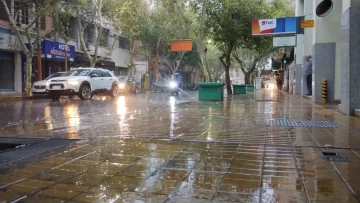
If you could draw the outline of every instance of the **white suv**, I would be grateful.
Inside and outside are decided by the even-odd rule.
[[[58,100],[62,95],[66,95],[70,96],[77,95],[83,100],[91,99],[94,94],[108,94],[113,97],[115,97],[118,95],[119,87],[119,82],[118,78],[113,75],[113,73],[107,70],[99,68],[77,68],[66,72],[63,76],[52,78],[49,82],[49,97],[54,100]]]

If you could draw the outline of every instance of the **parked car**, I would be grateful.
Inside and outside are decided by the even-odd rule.
[[[117,97],[119,90],[119,79],[111,72],[107,70],[100,68],[84,68],[80,68],[72,69],[64,74],[63,76],[50,79],[49,84],[49,97],[54,100],[58,100],[61,96],[65,95],[70,96],[78,95],[81,100],[86,100],[91,99],[94,95],[98,94],[102,94],[109,95],[112,97]]]
[[[123,93],[136,94],[137,92],[136,82],[135,81],[133,77],[129,76],[120,76],[118,77],[119,81],[119,93]]]
[[[44,95],[48,94],[49,86],[49,81],[51,78],[63,76],[66,72],[58,72],[51,75],[45,79],[40,81],[35,82],[33,85],[32,90],[32,94],[33,96]]]

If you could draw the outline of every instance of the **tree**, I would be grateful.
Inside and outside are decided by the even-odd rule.
[[[46,33],[41,33],[41,19],[47,15],[52,13],[54,6],[61,0],[39,0],[17,1],[13,8],[10,2],[5,0],[0,0],[2,5],[9,20],[12,29],[20,43],[23,54],[26,56],[26,74],[25,95],[31,95],[32,75],[32,62],[35,51],[35,49],[40,49],[41,40]],[[19,15],[21,10],[25,10],[29,12],[29,18],[20,18]],[[38,55],[42,55],[39,52]]]
[[[229,71],[232,64],[232,57],[233,51],[240,47],[246,48],[248,47],[252,47],[256,48],[257,46],[262,45],[262,38],[253,38],[251,35],[251,21],[260,17],[266,17],[267,5],[263,0],[239,0],[235,1],[231,0],[216,0],[208,2],[206,12],[207,17],[206,26],[208,32],[218,47],[222,54],[219,58],[225,70],[225,82],[227,89],[227,93],[231,95],[232,91],[230,81],[230,76]]]
[[[58,4],[57,6],[55,20],[54,22],[55,26],[56,33],[60,35],[60,37],[64,40],[65,44],[65,71],[69,70],[68,69],[68,43],[71,39],[70,32],[69,27],[70,29],[70,21],[75,12],[75,8],[74,4],[70,3],[66,3],[68,4]]]
[[[246,36],[250,38],[244,46],[240,46],[233,52],[233,56],[235,60],[239,63],[241,69],[245,76],[245,83],[248,84],[252,83],[251,76],[257,68],[259,73],[265,68],[264,63],[267,61],[271,54],[275,49],[272,48],[272,37],[256,37]],[[291,3],[290,0],[274,0],[265,7],[267,11],[267,15],[261,17],[264,18],[269,17],[273,18],[280,17],[293,16],[294,12],[294,9],[290,7]],[[251,26],[241,35],[249,35],[251,32]]]
[[[126,5],[129,0],[79,0],[74,2],[73,1],[76,11],[78,28],[81,47],[85,54],[89,62],[90,67],[94,67],[96,63],[108,57],[113,51],[114,47],[122,33],[122,29],[123,23],[122,24],[121,16],[128,7]],[[100,49],[104,50],[100,57],[99,53]]]
[[[119,23],[121,28],[125,34],[125,35],[129,37],[129,44],[131,60],[130,61],[130,69],[129,74],[134,75],[136,70],[135,69],[135,59],[137,55],[141,50],[141,43],[140,38],[141,34],[140,32],[142,27],[146,25],[146,20],[149,16],[148,14],[149,10],[148,9],[148,5],[145,0],[126,0],[121,7],[117,11],[119,14],[119,19],[121,19]],[[117,0],[111,0],[114,1],[119,1]]]
[[[183,61],[184,57],[189,52],[171,52],[169,45],[172,40],[185,39],[193,39],[194,37],[188,28],[187,24],[180,20],[179,19],[179,15],[176,13],[170,13],[168,8],[161,3],[153,5],[155,6],[150,10],[148,18],[144,20],[143,26],[140,29],[140,38],[142,43],[148,50],[149,60],[151,65],[154,69],[158,64],[164,65],[169,68],[173,75],[179,68]]]

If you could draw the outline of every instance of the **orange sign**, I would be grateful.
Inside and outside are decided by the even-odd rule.
[[[176,41],[171,41],[171,51],[173,52],[177,52],[192,51],[192,40],[174,40]]]
[[[314,27],[314,20],[301,20],[301,28],[310,28]]]

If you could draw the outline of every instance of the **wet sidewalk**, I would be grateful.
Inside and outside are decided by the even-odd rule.
[[[26,100],[31,98],[32,97],[27,96],[23,93],[15,92],[0,92],[0,101],[9,100]]]
[[[115,111],[104,112],[102,119],[115,119],[116,123],[108,122],[95,126],[91,129],[78,127],[76,133],[72,132],[72,136],[92,140],[66,148],[66,152],[27,165],[0,176],[0,202],[182,202],[314,202],[318,203],[337,202],[359,202],[360,190],[360,120],[314,104],[304,99],[264,90],[253,94],[227,97],[224,102],[187,102],[177,106],[174,102],[160,108],[155,107],[150,110],[128,105],[119,98]],[[50,128],[42,127],[28,128],[27,133],[52,132]],[[91,118],[93,123],[101,122],[92,117],[82,120],[82,125],[88,125]],[[10,127],[2,129],[2,132],[13,132]],[[329,159],[323,158],[327,155],[332,155]],[[94,139],[95,134],[100,137]]]

